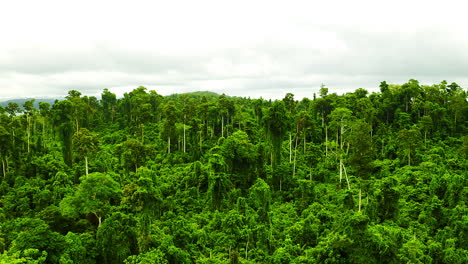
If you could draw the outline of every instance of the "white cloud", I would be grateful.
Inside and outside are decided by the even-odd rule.
[[[287,1],[84,1],[12,1],[0,5],[0,97],[56,96],[66,94],[69,89],[76,89],[91,95],[99,95],[105,87],[120,94],[142,85],[164,94],[197,90],[211,90],[234,95],[270,98],[281,98],[287,92],[292,92],[298,97],[311,96],[323,82],[338,92],[353,90],[360,87],[376,88],[381,80],[400,83],[412,78],[420,79],[421,83],[438,82],[444,78],[466,87],[465,73],[468,66],[468,32],[465,20],[465,3],[456,1]]]

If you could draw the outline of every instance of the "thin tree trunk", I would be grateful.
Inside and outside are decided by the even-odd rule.
[[[340,157],[339,166],[339,175],[340,187],[341,189],[342,176],[343,168],[342,170],[343,166],[342,160]]]
[[[325,130],[326,142],[325,141],[326,149],[326,157],[328,157],[328,137],[327,126],[325,126]]]
[[[45,125],[46,121],[45,116],[43,121],[42,128],[42,135],[43,141],[42,139],[43,143],[44,148],[45,146],[46,137],[45,130],[46,132],[45,128]]]
[[[186,130],[185,123],[184,121],[183,132],[183,138],[184,136],[183,141],[183,151],[185,154],[186,150]]]
[[[290,132],[289,137],[289,142],[290,152],[289,150],[290,154],[290,158],[289,161],[291,164],[292,160],[292,136]]]
[[[170,142],[170,137],[168,137],[168,153],[171,153]]]
[[[349,179],[347,174],[346,169],[343,163],[343,167],[345,174],[348,187],[349,191],[350,190],[350,186]]]
[[[248,249],[249,241],[247,241],[245,251],[245,259],[248,260]]]
[[[200,153],[202,150],[202,131],[200,131],[199,135],[200,133],[200,143],[199,141]]]
[[[424,142],[426,148],[427,133],[427,130],[425,130],[424,133]]]
[[[89,173],[88,172],[88,158],[89,157],[85,156],[85,163],[86,175],[87,177]]]
[[[297,154],[296,151],[298,150],[295,149],[294,159],[293,166],[293,176],[292,174],[293,178],[295,177],[296,163],[296,158]]]
[[[321,115],[322,113],[321,117],[322,115],[322,127],[324,127],[324,114],[322,111]]]
[[[359,189],[359,207],[358,211],[361,212],[361,200],[362,202],[361,198],[362,199],[361,189]]]
[[[224,137],[224,117],[222,114],[222,137]]]
[[[339,142],[339,133],[337,129],[336,137],[336,141],[337,145],[336,150],[338,147],[338,145],[341,149],[341,142]]]
[[[3,157],[2,158],[2,165],[3,173],[3,177],[6,178],[6,174],[5,161]]]
[[[297,135],[295,143],[294,156],[293,171],[293,178],[295,177],[296,163],[297,153],[298,137]]]
[[[28,123],[27,128],[27,151],[29,154],[30,150],[30,128],[31,130],[30,125],[31,127],[30,122],[30,118],[28,114],[27,115],[27,125]]]
[[[304,147],[304,154],[306,154],[306,139],[305,134],[303,139]]]

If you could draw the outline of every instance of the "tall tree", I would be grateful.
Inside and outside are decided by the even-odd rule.
[[[171,154],[171,138],[173,143],[176,133],[176,127],[175,125],[178,118],[178,112],[176,108],[175,104],[172,100],[164,106],[163,111],[165,118],[163,122],[162,137],[166,139],[167,139],[167,152]]]
[[[92,134],[89,130],[83,128],[76,132],[73,136],[73,149],[77,152],[79,156],[84,158],[85,162],[85,168],[86,176],[88,176],[88,156],[94,153],[98,150],[99,142],[98,138],[97,136]]]
[[[34,99],[26,101],[23,105],[24,111],[26,117],[27,123],[27,151],[29,154],[30,150],[30,146],[31,130],[31,120],[33,117],[35,111],[34,104],[35,99]]]
[[[350,130],[351,123],[353,118],[352,115],[352,111],[347,108],[342,107],[338,107],[330,113],[330,118],[332,121],[331,126],[336,129],[336,139],[337,149],[335,149],[337,155],[339,160],[340,183],[341,183],[343,172],[345,173],[346,179],[348,184],[348,188],[350,188],[349,181],[344,163],[344,159],[348,152],[348,150],[344,151],[345,141],[344,135]]]
[[[5,107],[5,111],[9,114],[11,125],[11,133],[12,148],[14,149],[16,148],[15,144],[16,132],[15,134],[16,126],[13,125],[14,121],[14,116],[15,118],[16,114],[23,112],[22,111],[17,103],[13,102],[9,102],[7,106]]]
[[[69,90],[67,97],[66,95],[67,100],[71,103],[71,108],[72,108],[69,114],[71,115],[72,119],[73,119],[75,132],[79,131],[80,125],[80,119],[84,118],[85,117],[84,112],[85,105],[81,97],[81,92],[80,92],[76,90]]]
[[[46,102],[39,102],[39,112],[42,118],[42,140],[44,143],[45,146],[46,138],[46,127],[50,113],[50,104]]]
[[[77,217],[81,214],[92,214],[98,219],[98,227],[100,227],[103,221],[103,218],[107,216],[111,210],[112,206],[117,204],[121,192],[119,184],[113,180],[111,176],[107,174],[97,173],[91,173],[87,177],[81,178],[81,182],[74,193],[67,196],[60,202],[60,207],[64,215],[73,217]]]
[[[72,165],[72,136],[74,133],[74,117],[72,116],[74,112],[73,104],[68,100],[64,100],[62,101],[58,101],[53,105],[52,110],[53,121],[54,125],[58,131],[62,143],[62,147],[63,157],[66,164],[70,166]]]
[[[106,88],[107,89],[104,89],[101,95],[101,102],[103,107],[104,115],[105,119],[108,121],[114,122],[114,120],[116,112],[117,103],[117,99],[115,94],[111,92]]]
[[[275,101],[271,107],[268,110],[264,117],[264,123],[268,137],[268,139],[270,146],[270,151],[271,165],[274,172],[281,161],[281,148],[284,137],[288,131],[289,123],[289,118],[283,101]],[[280,173],[273,173],[276,175],[273,179],[273,186],[278,189],[281,189],[283,179],[283,175]]]
[[[0,153],[2,164],[2,169],[4,179],[6,176],[7,166],[7,160],[9,153],[11,145],[10,137],[10,133],[7,131],[5,127],[0,125]]]
[[[405,155],[408,162],[408,166],[411,166],[411,162],[412,158],[411,154],[413,153],[420,142],[420,135],[419,131],[416,127],[412,127],[408,129],[401,129],[398,135],[398,138],[400,142],[400,147]]]

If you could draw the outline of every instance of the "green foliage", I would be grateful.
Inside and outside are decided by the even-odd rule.
[[[98,218],[98,224],[102,224],[102,218],[106,216],[111,211],[111,207],[117,203],[121,192],[119,184],[113,180],[111,176],[107,174],[97,173],[92,173],[87,176],[81,178],[81,182],[74,193],[65,197],[60,203],[60,207],[64,215],[72,217],[76,217],[80,214],[92,214]]]
[[[136,254],[138,249],[137,242],[137,237],[135,229],[136,225],[136,220],[131,216],[118,212],[113,214],[108,218],[104,222],[98,230],[97,235],[98,247],[100,251],[100,255],[102,259],[102,263],[122,263],[128,256]]]
[[[100,99],[71,90],[65,100],[35,104],[34,98],[11,103],[0,108],[0,263],[261,263],[468,263],[468,194],[467,175],[468,167],[467,92],[457,84],[444,81],[433,85],[421,85],[414,79],[402,85],[380,83],[380,92],[369,92],[362,88],[339,96],[322,85],[317,96],[296,101],[293,93],[287,93],[282,100],[251,99],[204,92],[165,96],[141,86],[119,98],[105,88]]]

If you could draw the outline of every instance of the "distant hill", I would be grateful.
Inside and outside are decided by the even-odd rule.
[[[12,102],[17,103],[22,109],[22,105],[27,101],[32,100],[30,99],[35,99],[34,106],[36,108],[40,107],[39,106],[39,102],[46,102],[52,105],[54,104],[56,99],[54,98],[41,98],[37,99],[33,98],[23,98],[19,99],[12,99],[4,101],[1,101],[0,104],[1,106],[5,107],[9,104],[8,103]],[[58,100],[62,100],[64,98],[58,98]]]
[[[166,98],[171,99],[176,99],[179,97],[184,95],[189,97],[190,98],[196,98],[194,99],[200,98],[204,96],[209,100],[210,99],[215,99],[219,97],[220,95],[214,92],[208,91],[197,91],[195,92],[191,92],[178,94],[174,94],[166,96]]]

